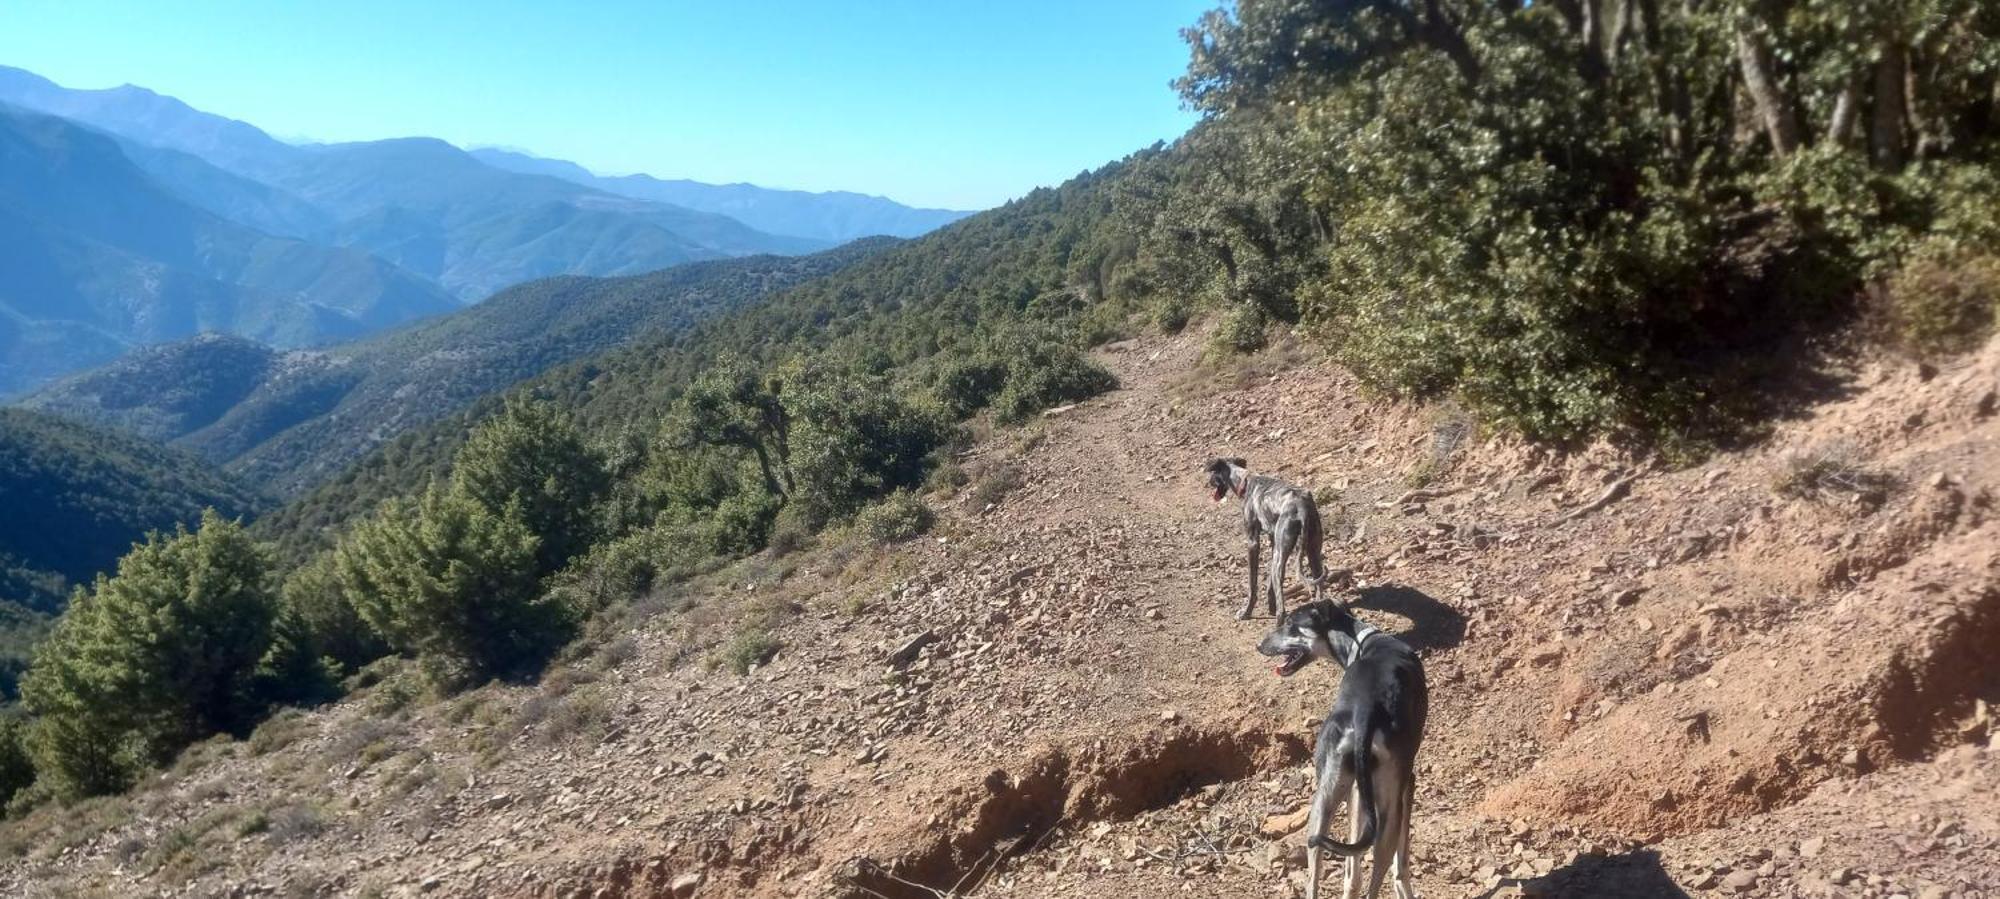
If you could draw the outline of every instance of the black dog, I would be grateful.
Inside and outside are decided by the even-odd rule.
[[[1421,743],[1428,707],[1427,683],[1421,662],[1408,644],[1361,621],[1332,601],[1318,601],[1293,611],[1258,645],[1259,653],[1280,659],[1275,672],[1288,677],[1319,657],[1336,660],[1345,670],[1335,702],[1318,735],[1314,753],[1315,788],[1306,829],[1309,877],[1307,898],[1317,899],[1321,849],[1346,857],[1344,896],[1355,899],[1359,890],[1359,856],[1374,848],[1369,899],[1376,897],[1387,869],[1392,865],[1397,899],[1413,899],[1407,868],[1415,785],[1414,761]],[[1352,783],[1352,843],[1339,843],[1327,837],[1328,820]]]

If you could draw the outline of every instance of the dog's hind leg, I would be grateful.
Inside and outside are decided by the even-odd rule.
[[[1326,837],[1331,818],[1337,810],[1341,797],[1351,784],[1351,774],[1337,755],[1327,759],[1315,772],[1315,789],[1310,805],[1305,833],[1307,842],[1307,899],[1317,899],[1320,880],[1321,841]]]
[[[1268,601],[1269,609],[1274,619],[1282,618],[1284,599],[1285,576],[1290,556],[1298,542],[1298,525],[1287,522],[1279,525],[1273,532],[1273,556]]]
[[[1393,861],[1392,878],[1396,899],[1415,899],[1415,891],[1409,880],[1408,869],[1413,821],[1415,786],[1415,771],[1410,771],[1403,780],[1402,799],[1395,828],[1391,832],[1396,838],[1396,850]]]
[[[1359,843],[1363,835],[1364,822],[1360,811],[1362,807],[1361,793],[1362,789],[1369,789],[1368,785],[1357,780],[1353,784],[1350,809],[1351,825],[1349,839],[1350,843]],[[1359,899],[1361,892],[1360,854],[1345,857],[1343,899]]]
[[[1244,606],[1237,616],[1239,620],[1249,619],[1253,615],[1258,597],[1259,569],[1259,554],[1262,536],[1251,529],[1248,533],[1248,574],[1249,580],[1248,597]]]
[[[1380,823],[1378,841],[1373,848],[1368,899],[1377,899],[1381,885],[1402,848],[1400,837],[1404,831],[1403,809],[1405,796],[1402,787],[1405,774],[1396,763],[1379,767],[1374,773],[1374,783],[1368,786],[1375,790],[1376,807],[1385,818]]]

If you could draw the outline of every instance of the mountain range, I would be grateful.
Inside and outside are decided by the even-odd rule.
[[[72,90],[20,69],[0,69],[0,238],[16,250],[0,261],[0,396],[23,392],[60,375],[109,361],[128,349],[218,331],[289,349],[327,345],[477,301],[508,286],[554,275],[625,276],[693,261],[767,253],[802,254],[870,233],[917,234],[962,213],[910,209],[880,198],[664,181],[642,176],[602,179],[570,163],[495,151],[471,153],[430,137],[320,145],[287,144],[246,123],[194,109],[179,100],[130,85],[104,90]]]
[[[247,339],[216,333],[138,350],[108,365],[62,379],[23,398],[24,407],[102,425],[185,449],[271,492],[285,496],[316,485],[383,442],[417,426],[448,416],[486,395],[555,366],[598,354],[641,339],[662,336],[845,267],[900,242],[879,237],[804,256],[758,256],[692,263],[642,275],[611,278],[563,276],[519,284],[473,307],[322,349],[277,350]]]

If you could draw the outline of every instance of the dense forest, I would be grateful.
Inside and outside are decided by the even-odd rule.
[[[1673,461],[1755,436],[1794,373],[1859,340],[1924,359],[1965,349],[1991,331],[1999,289],[2000,11],[1973,0],[1841,2],[1241,0],[1189,28],[1190,66],[1177,88],[1203,119],[1187,136],[870,257],[726,317],[560,367],[450,419],[406,435],[249,532],[222,519],[150,542],[72,606],[23,682],[31,723],[14,729],[38,774],[14,780],[16,806],[119,789],[202,733],[241,732],[273,705],[324,700],[381,657],[410,658],[444,692],[493,677],[528,677],[604,610],[722,559],[794,546],[852,522],[890,535],[920,531],[927,515],[914,491],[952,479],[948,457],[974,420],[1003,425],[1116,386],[1085,350],[1141,328],[1176,330],[1206,315],[1216,355],[1256,351],[1272,328],[1293,327],[1386,396],[1456,400],[1494,426],[1558,444],[1608,438]],[[118,623],[144,613],[181,624],[231,661],[191,672],[122,643]]]

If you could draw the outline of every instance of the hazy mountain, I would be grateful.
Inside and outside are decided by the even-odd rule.
[[[853,243],[831,251],[799,257],[762,256],[694,263],[644,275],[618,278],[558,277],[518,285],[470,308],[344,345],[313,351],[279,351],[239,338],[210,335],[138,351],[110,365],[60,381],[24,399],[28,407],[120,428],[189,449],[276,493],[296,492],[330,476],[374,447],[419,424],[445,417],[483,396],[557,365],[686,326],[844,267],[895,243],[887,239]]]
[[[0,241],[9,251],[0,255],[0,396],[114,357],[134,345],[177,339],[212,329],[245,335],[279,346],[303,346],[353,336],[454,307],[449,297],[429,282],[358,249],[330,247],[269,235],[189,204],[134,163],[110,137],[61,118],[0,106]]]
[[[813,192],[771,189],[745,183],[718,185],[686,180],[664,180],[647,175],[599,176],[572,162],[541,158],[509,150],[492,148],[471,150],[472,156],[493,166],[517,172],[550,176],[631,198],[660,202],[727,216],[762,231],[838,242],[873,235],[915,237],[972,214],[968,211],[908,207],[883,197],[847,192]]]
[[[268,180],[342,221],[336,242],[361,247],[438,282],[467,302],[522,281],[559,274],[632,275],[688,261],[768,252],[795,253],[825,248],[826,242],[761,233],[729,217],[599,192],[556,178],[507,171],[489,166],[447,143],[426,137],[316,147],[301,154]]]
[[[492,166],[440,140],[420,138],[319,145],[287,145],[249,124],[199,111],[174,98],[130,85],[106,90],[72,90],[23,70],[0,67],[0,101],[76,120],[132,143],[134,160],[187,202],[245,225],[275,234],[363,249],[436,283],[465,303],[512,284],[557,274],[630,275],[690,261],[760,253],[798,253],[824,249],[836,240],[765,233],[727,215],[598,189],[568,180]]]

